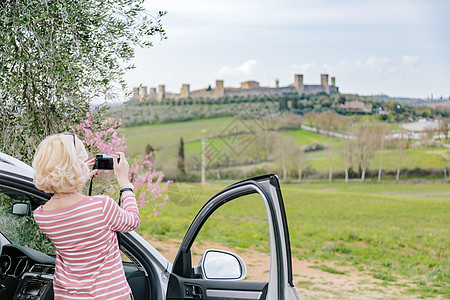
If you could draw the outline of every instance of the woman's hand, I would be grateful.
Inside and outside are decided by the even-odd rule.
[[[119,186],[122,186],[128,184],[129,182],[128,176],[129,172],[129,165],[127,161],[123,152],[117,152],[116,155],[113,155],[114,172],[118,182]],[[118,156],[120,156],[120,161],[117,160]]]
[[[89,169],[92,169],[95,163],[96,158],[94,158],[96,157],[92,158],[86,161],[86,163]],[[91,171],[90,172],[89,178],[96,177],[99,173],[100,171],[96,169]]]

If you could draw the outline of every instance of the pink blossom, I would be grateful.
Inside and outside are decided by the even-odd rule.
[[[119,136],[119,131],[122,124],[122,118],[117,121],[113,118],[109,118],[101,121],[103,115],[98,113],[91,106],[90,109],[85,115],[85,119],[76,126],[71,128],[72,132],[76,133],[86,146],[87,150],[91,153],[113,153],[126,151],[126,135]],[[134,184],[136,191],[136,195],[139,200],[139,208],[144,208],[150,201],[155,203],[155,207],[152,214],[156,217],[161,213],[161,210],[167,202],[168,196],[162,196],[172,181],[168,181],[162,184],[163,176],[160,172],[154,170],[150,159],[153,154],[151,153],[144,157],[138,156],[130,168],[129,178]],[[112,188],[113,181],[109,175],[103,187],[109,186],[108,190],[104,187],[104,191],[112,196],[114,195],[114,188]],[[159,177],[156,182],[152,182],[155,177]],[[108,173],[108,170],[102,173]]]

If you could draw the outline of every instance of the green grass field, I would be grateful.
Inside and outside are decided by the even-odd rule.
[[[244,163],[247,159],[244,155],[234,153],[228,144],[218,136],[232,132],[253,130],[251,119],[245,124],[233,117],[218,118],[197,120],[185,122],[178,122],[166,124],[147,125],[124,128],[121,132],[127,135],[127,153],[132,156],[143,154],[146,144],[150,144],[154,147],[159,149],[157,156],[162,165],[176,161],[180,138],[183,137],[185,144],[185,156],[199,159],[201,152],[202,129],[206,130],[205,135],[208,139],[207,143],[227,154],[235,163]],[[419,148],[404,150],[401,167],[411,169],[417,168],[424,169],[444,169],[450,160],[450,151],[446,148]],[[333,145],[333,171],[343,172],[343,168],[341,156],[341,142],[309,131],[299,129],[299,130],[280,131],[281,134],[292,136],[297,142],[299,146],[303,147],[313,144],[320,144],[326,146]],[[378,170],[381,155],[383,160],[383,170],[395,171],[400,165],[399,160],[399,151],[393,150],[384,150],[382,156],[379,151],[372,160],[369,166],[369,170]],[[306,154],[310,164],[318,173],[327,173],[330,165],[330,150],[326,150],[310,152]],[[269,164],[269,168],[276,170],[275,166]],[[259,133],[255,131],[254,135]]]
[[[340,144],[340,142],[332,139],[331,138],[322,136],[314,132],[301,129],[297,129],[299,130],[280,131],[280,133],[289,136],[291,136],[297,141],[298,145],[302,147],[305,146],[317,143],[319,144],[326,145],[332,144],[336,146]]]
[[[450,297],[450,271],[449,267],[450,231],[450,189],[448,184],[371,184],[353,183],[351,184],[286,184],[282,185],[290,232],[292,252],[294,256],[300,259],[333,261],[339,264],[356,266],[359,270],[384,281],[387,285],[406,280],[411,286],[409,292],[426,297],[432,297],[441,293],[444,297]],[[250,247],[266,252],[269,246],[267,239],[267,221],[262,203],[256,196],[247,196],[240,201],[234,201],[228,204],[205,225],[198,238],[204,241],[213,242],[240,249]],[[200,208],[208,199],[226,185],[210,184],[203,186],[182,183],[178,186],[174,183],[170,188],[172,192],[177,191],[179,195],[169,194],[171,198],[160,216],[153,217],[143,209],[141,225],[139,230],[141,234],[161,239],[182,239],[190,223]],[[193,191],[198,196],[180,201],[182,195],[191,195]],[[301,273],[301,269],[294,272]]]
[[[186,145],[190,152],[195,153],[201,150],[201,139],[203,135],[202,130],[206,130],[205,135],[210,142],[217,143],[219,147],[227,147],[219,138],[214,137],[228,132],[227,129],[247,130],[255,128],[250,126],[252,122],[247,122],[246,124],[250,123],[248,127],[233,117],[224,117],[222,118],[204,119],[185,122],[177,122],[165,124],[146,125],[122,128],[121,133],[127,135],[127,143],[128,151],[131,155],[142,154],[145,146],[148,143],[157,148],[164,147],[178,146],[181,136],[185,141]],[[328,144],[332,142],[336,142],[327,137],[323,137],[316,133],[300,129],[293,131],[280,131],[280,133],[294,137],[300,146],[304,146],[315,143]]]
[[[406,168],[413,169],[417,168],[426,169],[444,169],[450,159],[450,150],[445,148],[436,148],[420,149],[410,149],[404,150],[401,164],[401,168]],[[369,170],[378,170],[380,161],[381,157],[383,170],[396,170],[400,165],[400,154],[398,150],[384,150],[383,153],[377,152],[369,164]],[[307,154],[307,156],[312,167],[319,172],[326,172],[329,170],[330,162],[330,155],[329,151],[325,150],[323,151],[311,152]],[[343,171],[343,166],[340,151],[341,151],[340,147],[335,147],[333,155],[333,167],[335,171]]]
[[[401,285],[407,282],[410,292],[421,297],[433,297],[437,295],[450,298],[449,252],[450,246],[450,189],[448,184],[422,183],[418,184],[370,183],[353,183],[349,184],[340,183],[326,184],[284,184],[282,188],[288,217],[293,257],[315,261],[329,261],[339,265],[350,265],[375,278],[383,280],[385,285]],[[219,118],[126,128],[121,131],[128,136],[127,151],[131,156],[142,154],[147,143],[160,149],[156,155],[163,161],[176,161],[180,136],[185,140],[185,157],[192,157],[201,154],[202,129],[206,129],[208,144],[224,151],[231,151],[225,141],[217,135],[225,134],[230,130],[247,131],[248,127],[232,117]],[[242,199],[228,204],[210,219],[198,236],[199,241],[217,243],[240,250],[250,248],[265,252],[269,249],[267,222],[264,206],[256,196],[247,196]],[[222,184],[208,184],[204,186],[188,183],[173,183],[170,188],[170,200],[159,217],[153,217],[152,208],[141,210],[142,220],[139,233],[153,238],[181,240],[200,207],[213,195],[226,186]],[[450,152],[447,148],[405,149],[402,160],[402,168],[443,169],[450,160]],[[335,172],[343,171],[340,153],[341,142],[306,130],[280,131],[279,133],[293,137],[301,147],[316,143],[334,146],[333,167]],[[396,170],[399,166],[399,151],[386,150],[376,154],[369,166],[369,170],[377,170],[382,155],[384,170]],[[312,167],[318,172],[325,173],[329,170],[330,160],[329,149],[306,153]],[[258,166],[268,170],[275,168],[274,162],[265,162],[257,166],[251,165],[236,166],[246,172]],[[319,265],[322,270],[330,267]],[[238,157],[243,163],[246,157]]]
[[[204,119],[185,122],[177,122],[165,124],[146,125],[122,128],[121,133],[127,135],[127,143],[128,153],[131,155],[142,154],[146,144],[150,144],[156,148],[173,146],[177,149],[181,136],[188,143],[195,140],[200,140],[203,135],[202,130],[206,130],[205,135],[206,137],[210,137],[219,135],[231,125],[236,125],[237,130],[244,130],[246,127],[242,124],[238,122],[232,122],[236,119],[233,117],[221,117],[223,118]]]

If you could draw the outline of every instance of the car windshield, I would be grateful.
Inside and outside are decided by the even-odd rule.
[[[30,202],[30,196],[16,191],[1,189],[0,192],[0,223],[1,233],[10,241],[15,244],[31,248],[50,255],[55,255],[55,248],[51,242],[41,231],[38,227],[33,218],[33,216],[19,216],[11,214],[13,203],[24,202]]]

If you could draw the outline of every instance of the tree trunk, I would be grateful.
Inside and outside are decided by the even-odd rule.
[[[299,169],[298,174],[298,179],[300,183],[302,179],[302,169]]]
[[[378,175],[378,182],[381,182],[382,168],[383,155],[384,149],[384,138],[382,138],[381,143],[381,152],[379,168]]]
[[[348,183],[349,179],[348,177],[349,175],[349,169],[347,168],[345,168],[345,183]]]
[[[396,180],[397,182],[399,181],[400,171],[400,170],[402,166],[402,161],[403,149],[401,149],[400,154],[400,161],[399,159],[400,163],[399,166],[397,170]]]
[[[329,183],[333,182],[332,181],[333,173],[333,167],[334,166],[330,165],[329,176]]]
[[[330,151],[330,161],[329,178],[329,183],[333,182],[332,181],[333,173],[333,154],[334,150],[333,146],[331,146]]]
[[[378,173],[378,182],[381,182],[381,178],[382,170],[381,163],[380,161],[380,165]]]
[[[364,182],[365,180],[365,176],[366,170],[367,169],[363,168],[361,174],[361,181]]]

